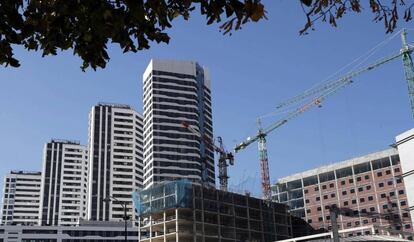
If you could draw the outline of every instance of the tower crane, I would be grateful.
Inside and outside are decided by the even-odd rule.
[[[217,153],[219,154],[218,169],[219,167],[219,177],[218,175],[219,181],[220,189],[224,191],[227,191],[228,185],[228,181],[229,177],[227,171],[227,167],[230,165],[234,165],[234,156],[232,152],[229,152],[225,150],[222,139],[221,137],[217,137],[218,142],[219,146],[215,145],[213,140],[212,140],[208,137],[204,136],[204,137],[193,127],[188,123],[186,122],[182,122],[182,126],[198,137],[201,141],[201,139]]]
[[[263,196],[266,200],[271,201],[271,196],[269,170],[268,153],[266,145],[266,136],[296,117],[314,107],[320,107],[322,102],[324,102],[326,98],[334,94],[341,89],[348,86],[353,83],[353,78],[361,74],[374,69],[378,67],[402,56],[405,75],[408,85],[409,95],[412,114],[414,118],[414,72],[413,63],[410,55],[414,48],[407,44],[406,37],[406,32],[404,28],[401,33],[402,42],[403,46],[401,50],[394,54],[359,69],[347,73],[342,77],[309,90],[300,95],[288,100],[277,107],[287,106],[296,102],[312,98],[303,105],[287,114],[284,118],[278,120],[265,128],[262,127],[259,120],[259,126],[258,133],[251,137],[249,137],[234,148],[235,153],[239,152],[251,144],[257,141],[260,159],[261,181]]]

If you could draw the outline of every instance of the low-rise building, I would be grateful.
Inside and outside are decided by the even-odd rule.
[[[105,241],[110,242],[125,241],[125,230],[123,222],[88,222],[84,223],[82,221],[76,226],[14,226],[8,225],[4,226],[0,226],[0,242],[88,242]],[[138,232],[136,227],[131,227],[131,223],[128,223],[127,230],[127,242],[138,242]]]
[[[282,178],[271,188],[274,200],[288,205],[292,214],[307,221],[314,229],[331,230],[330,206],[335,204],[339,209],[338,223],[341,230],[361,226],[373,225],[385,228],[388,234],[401,235],[409,239],[413,240],[413,214],[409,214],[414,202],[414,176],[405,176],[414,169],[414,129],[397,137],[396,147],[374,153],[310,170]],[[371,233],[367,230],[356,233],[352,232],[348,236],[358,235]]]

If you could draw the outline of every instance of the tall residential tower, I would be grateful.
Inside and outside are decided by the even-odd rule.
[[[152,60],[143,75],[144,102],[144,186],[147,188],[159,182],[184,178],[207,185],[215,186],[215,178],[214,155],[212,148],[203,144],[197,137],[182,127],[182,122],[186,122],[199,131],[203,138],[213,139],[212,113],[211,106],[210,77],[207,70],[196,62],[184,61]]]
[[[60,140],[53,139],[45,145],[44,150],[41,191],[41,210],[39,211],[40,225],[76,225],[80,219],[85,218],[86,214],[87,176],[87,157],[87,148],[76,141]]]
[[[3,201],[1,225],[33,225],[38,223],[39,217],[40,200],[41,178],[41,173],[39,172],[12,171],[6,175],[4,180]]]
[[[104,201],[109,198],[115,201],[115,199],[127,204],[128,211],[128,215],[132,216],[134,212],[132,208],[132,193],[142,187],[143,178],[142,129],[142,116],[127,105],[100,103],[92,108],[89,118],[89,174],[88,219],[101,221],[118,220],[123,220],[123,206],[118,202]]]

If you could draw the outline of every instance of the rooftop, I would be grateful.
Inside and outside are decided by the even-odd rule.
[[[94,221],[80,219],[77,225],[77,226],[84,227],[124,227],[124,221]],[[131,227],[132,225],[131,221],[128,221],[127,223],[127,227]]]
[[[108,103],[104,102],[100,102],[96,105],[101,106],[108,106],[118,108],[128,109],[132,109],[131,106],[124,104]]]
[[[52,138],[51,141],[53,143],[58,143],[69,144],[80,145],[80,141],[75,140],[71,140],[59,139]]]
[[[412,130],[409,130],[401,134],[396,137],[396,144],[399,145],[404,143],[414,138],[414,129],[410,129]]]
[[[41,175],[41,172],[37,171],[27,171],[17,170],[13,170],[9,173],[11,174],[15,174],[30,175]]]
[[[279,183],[289,182],[290,181],[299,179],[335,170],[363,163],[398,154],[398,150],[394,148],[388,149],[366,155],[335,163],[328,165],[323,166],[313,169],[298,173],[278,179]]]

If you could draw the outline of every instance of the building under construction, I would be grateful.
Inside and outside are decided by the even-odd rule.
[[[134,202],[139,218],[138,222],[139,228],[139,241],[165,242],[176,241],[201,241],[205,242],[216,241],[228,242],[233,241],[273,241],[290,238],[292,233],[290,216],[287,211],[287,206],[279,203],[271,202],[245,195],[219,190],[209,187],[205,187],[187,180],[178,180],[159,184],[145,190],[134,193]]]

